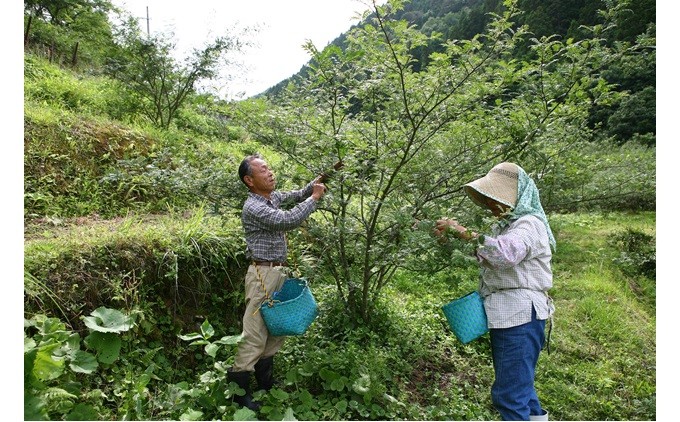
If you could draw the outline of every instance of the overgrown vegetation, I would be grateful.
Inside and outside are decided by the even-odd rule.
[[[551,418],[566,420],[652,420],[656,418],[656,194],[654,113],[655,33],[653,22],[630,22],[627,6],[648,17],[647,2],[615,1],[593,21],[568,24],[562,39],[545,17],[566,2],[545,2],[528,14],[521,11],[529,2],[471,2],[462,8],[453,0],[429,4],[432,11],[459,7],[440,16],[417,14],[426,1],[390,1],[339,45],[320,50],[307,44],[312,60],[303,78],[274,96],[229,103],[192,89],[161,93],[157,98],[182,97],[169,108],[154,111],[154,99],[135,93],[165,71],[176,82],[192,72],[169,59],[170,44],[143,39],[131,23],[116,29],[104,18],[112,6],[105,0],[68,2],[25,1],[26,46],[24,92],[24,416],[28,419],[224,420],[444,420],[497,419],[488,397],[493,375],[488,337],[462,346],[447,329],[440,306],[477,286],[477,268],[463,242],[439,245],[431,235],[432,219],[452,214],[481,229],[489,222],[465,201],[458,187],[500,160],[518,160],[535,177],[559,245],[554,260],[556,314],[550,354],[542,354],[536,383]],[[298,187],[341,158],[346,166],[330,178],[321,211],[289,236],[292,271],[309,279],[322,312],[305,336],[290,338],[276,360],[277,388],[255,396],[265,404],[259,414],[232,405],[231,396],[241,391],[223,375],[233,360],[243,308],[242,280],[246,265],[239,216],[245,190],[235,173],[242,156],[258,151],[266,156],[282,189]],[[210,77],[219,49],[239,46],[222,40],[195,69]],[[157,67],[128,66],[132,46],[153,56]],[[565,17],[601,3],[565,6]],[[410,13],[409,21],[423,23],[420,29],[396,19]],[[149,70],[145,81],[130,78]]]
[[[447,328],[440,306],[476,286],[477,268],[460,263],[433,277],[410,271],[399,271],[393,284],[384,290],[374,326],[355,326],[352,331],[337,330],[346,321],[332,284],[307,273],[322,312],[304,336],[290,338],[277,358],[276,376],[280,384],[268,394],[256,393],[265,404],[260,415],[235,407],[228,398],[239,389],[225,383],[224,371],[233,362],[235,338],[238,334],[243,292],[225,282],[223,272],[215,272],[224,250],[207,247],[218,218],[198,214],[187,224],[181,215],[145,222],[131,216],[119,222],[119,230],[111,231],[111,225],[95,222],[68,230],[45,223],[27,243],[27,269],[50,268],[49,277],[39,273],[40,286],[26,282],[26,360],[35,361],[35,351],[40,349],[42,365],[61,365],[62,356],[72,356],[77,350],[95,355],[93,345],[82,342],[88,329],[81,319],[96,311],[95,305],[74,294],[61,293],[58,286],[80,284],[74,291],[94,289],[102,293],[99,301],[120,310],[136,322],[121,337],[119,358],[85,373],[66,369],[39,383],[25,382],[31,397],[39,394],[41,406],[33,399],[26,401],[26,416],[41,412],[50,419],[63,419],[73,412],[98,412],[94,419],[180,420],[249,419],[281,420],[286,417],[302,420],[461,420],[498,418],[490,404],[489,391],[493,378],[488,336],[465,346],[459,343]],[[656,353],[655,278],[623,272],[617,261],[627,248],[613,241],[622,232],[654,234],[654,214],[556,214],[551,219],[559,245],[554,260],[555,283],[551,292],[557,307],[549,354],[544,351],[538,366],[537,387],[545,405],[556,420],[656,420]],[[147,257],[134,278],[116,263],[131,259],[131,249],[119,243],[126,238],[141,258],[140,250],[156,250],[156,261]],[[33,331],[38,322],[59,335],[59,341],[48,342],[49,333]],[[176,248],[171,252],[157,249],[164,238]]]

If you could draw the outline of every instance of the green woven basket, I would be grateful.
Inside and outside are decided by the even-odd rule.
[[[318,307],[306,280],[300,279],[292,278],[284,281],[283,285],[279,291],[275,292],[272,298],[262,303],[260,310],[270,335],[275,336],[294,336],[304,334],[318,314]]]
[[[447,319],[449,326],[456,336],[462,343],[466,344],[485,334],[488,330],[487,317],[484,309],[483,300],[476,290],[443,306],[442,309]]]

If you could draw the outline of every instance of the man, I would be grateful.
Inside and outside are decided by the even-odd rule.
[[[259,403],[253,401],[249,386],[251,374],[254,370],[259,389],[270,390],[273,384],[273,360],[275,353],[282,347],[285,337],[270,336],[259,310],[267,292],[271,294],[279,289],[286,277],[282,267],[286,267],[287,248],[285,232],[299,227],[312,212],[316,210],[317,203],[325,194],[324,176],[319,176],[301,190],[286,192],[275,191],[276,179],[263,158],[258,153],[246,157],[239,166],[239,177],[250,191],[242,209],[242,222],[244,230],[248,257],[251,261],[245,279],[246,309],[243,318],[243,339],[239,345],[234,364],[228,372],[228,379],[235,382],[246,392],[244,396],[235,396],[234,401],[240,405],[256,411],[260,408]],[[291,210],[284,210],[279,207],[283,201],[293,201],[297,203]]]

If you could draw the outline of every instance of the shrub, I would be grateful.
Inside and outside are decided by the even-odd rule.
[[[612,236],[611,243],[620,250],[620,254],[612,260],[622,271],[626,275],[633,277],[640,275],[656,280],[656,256],[655,237],[638,230],[629,228],[622,232],[617,233]]]

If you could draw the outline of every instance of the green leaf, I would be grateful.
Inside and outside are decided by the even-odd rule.
[[[189,410],[180,415],[179,420],[184,421],[192,421],[201,420],[203,415],[203,412],[197,410],[189,409]]]
[[[44,381],[55,379],[59,377],[63,373],[65,366],[65,361],[64,357],[55,358],[52,354],[52,352],[58,345],[54,344],[47,347],[40,349],[36,355],[33,365],[33,373],[37,379]]]
[[[277,388],[274,388],[270,390],[270,394],[275,398],[281,401],[285,401],[289,398],[289,394],[282,390]]]
[[[24,397],[24,420],[29,421],[46,420],[50,419],[47,414],[46,410],[44,408],[46,403],[43,398],[38,397],[34,396],[29,393],[25,392]],[[88,420],[87,418],[82,420]]]
[[[80,403],[79,402],[69,414],[65,416],[65,420],[74,421],[93,421],[101,418],[98,411],[92,406],[88,404]]]
[[[299,379],[298,375],[295,369],[292,369],[287,372],[285,376],[286,381],[288,385],[293,384],[295,384]]]
[[[110,333],[93,332],[85,338],[85,344],[90,348],[96,351],[99,362],[110,364],[118,359],[121,347],[121,340],[117,335]]]
[[[301,402],[302,403],[307,406],[312,406],[314,402],[314,398],[311,393],[308,390],[304,389],[299,393],[299,398]]]
[[[345,413],[347,409],[347,406],[348,404],[346,400],[340,400],[333,406],[341,413]]]
[[[294,416],[294,412],[290,407],[286,409],[284,416],[282,420],[285,421],[295,421],[299,420]]]
[[[234,413],[233,418],[232,420],[237,421],[257,421],[258,419],[256,413],[251,410],[247,408],[243,407],[238,410]]]
[[[369,376],[364,374],[358,379],[353,383],[352,387],[355,392],[359,394],[364,394],[368,392],[369,390],[370,385],[371,381]]]
[[[210,343],[207,346],[206,344],[205,350],[206,354],[214,358],[216,357],[216,354],[219,348],[218,344]]]
[[[309,377],[314,375],[316,373],[312,364],[307,362],[308,363],[303,364],[298,370],[299,374],[305,377]]]
[[[331,382],[331,390],[338,391],[342,391],[345,387],[345,380],[343,376],[342,378],[336,379]]]
[[[92,316],[88,317],[83,317],[83,321],[88,328],[96,332],[111,333],[109,332],[118,333],[127,331],[133,326],[133,321],[131,317],[124,314],[118,310],[101,307],[91,313]]]
[[[205,339],[208,339],[214,335],[215,333],[214,329],[207,319],[202,323],[201,327],[201,331]]]
[[[66,345],[69,350],[69,354],[74,354],[78,351],[80,350],[80,335],[77,333],[72,333],[68,338],[66,342]]]
[[[37,346],[35,340],[32,339],[27,337],[24,337],[24,353],[26,353],[30,351]]]
[[[198,339],[203,339],[203,335],[195,332],[185,335],[178,335],[179,338],[186,341],[190,341]]]
[[[97,360],[95,356],[88,352],[80,350],[77,350],[72,356],[69,366],[74,372],[90,374],[96,370],[98,366]]]
[[[337,379],[341,377],[340,376],[339,374],[333,371],[326,368],[322,368],[319,372],[319,376],[324,380],[327,381],[332,381]]]
[[[225,336],[214,342],[217,343],[227,345],[234,345],[239,343],[242,339],[242,334],[238,334],[240,335]]]

